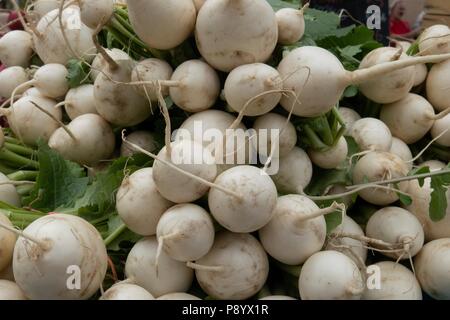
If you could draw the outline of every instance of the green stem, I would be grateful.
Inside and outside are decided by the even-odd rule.
[[[325,150],[329,147],[328,146],[324,144],[314,131],[314,130],[311,129],[309,125],[304,125],[303,128],[305,133],[312,148],[312,149],[317,150]]]
[[[27,147],[11,143],[5,142],[5,145],[6,149],[7,149],[18,154],[26,156],[36,156],[36,152],[32,149]]]
[[[97,219],[92,220],[88,221],[93,225],[96,225],[103,222],[107,221],[109,218],[109,216],[103,216],[105,217],[101,217]]]
[[[0,150],[0,159],[14,163],[20,166],[21,166],[31,167],[36,169],[40,168],[38,162],[24,157],[16,154],[10,151],[3,148],[3,149]]]
[[[10,174],[15,172],[15,169],[9,167],[4,164],[0,163],[0,172],[6,175]]]
[[[125,48],[134,54],[134,55],[144,57],[148,54],[145,53],[136,51],[135,48],[132,47],[127,44],[125,40],[122,39],[119,32],[113,28],[109,27],[105,27],[105,28],[108,32],[108,33],[112,35],[114,39],[115,40],[120,43],[123,47],[125,50]]]
[[[30,180],[34,180],[36,179],[38,175],[38,171],[29,171],[21,170],[10,174],[7,176],[10,180],[17,181]]]
[[[20,186],[17,186],[16,189],[20,196],[24,196],[29,195],[32,190],[33,190],[34,186],[35,185],[24,185]]]
[[[127,19],[117,12],[114,14],[114,18],[125,28],[130,32],[134,32],[134,31],[131,25],[127,20]]]
[[[111,243],[123,232],[127,229],[126,225],[123,223],[121,223],[119,227],[105,239],[104,238],[104,242],[105,246],[107,246]]]
[[[22,145],[23,143],[17,139],[14,138],[9,136],[5,136],[5,142],[6,142],[18,145]]]
[[[320,130],[319,134],[320,134],[322,138],[324,143],[329,146],[332,146],[334,142],[333,136],[328,120],[326,116],[322,116],[324,117],[320,117],[320,121],[322,124],[322,126],[323,130]]]

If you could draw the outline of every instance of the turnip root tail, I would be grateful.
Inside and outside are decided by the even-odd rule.
[[[23,231],[18,230],[13,227],[7,225],[1,222],[0,223],[0,227],[5,229],[11,232],[34,243],[39,246],[39,248],[45,251],[49,249],[49,244],[46,242],[36,238],[30,235],[25,234]]]
[[[77,139],[75,136],[67,126],[60,120],[56,118],[49,112],[41,107],[33,101],[30,100],[31,105],[32,104],[42,112],[44,113],[60,125],[72,139],[73,139],[76,143]]]
[[[242,202],[242,196],[234,192],[214,183],[208,181],[204,179],[186,171],[182,169],[170,162],[165,160],[150,152],[144,149],[137,145],[126,140],[125,135],[125,130],[122,131],[122,141],[132,148],[154,159],[159,161],[165,165],[195,180],[212,188],[215,188],[229,195],[234,197]]]
[[[299,13],[300,15],[304,15],[305,10],[309,8],[310,4],[308,1],[305,5],[302,5],[304,6],[300,8]]]
[[[158,245],[156,254],[155,259],[155,269],[156,275],[158,278],[159,272],[159,262],[160,258],[164,245],[164,241],[167,239],[177,235],[176,233],[172,233],[164,236],[160,236],[158,239]]]
[[[446,54],[432,55],[420,57],[416,57],[389,62],[381,63],[365,69],[361,69],[357,70],[347,73],[348,77],[348,84],[357,85],[387,73],[401,69],[419,64],[434,63],[438,63],[450,59],[450,53]]]
[[[337,211],[341,211],[343,219],[346,213],[346,209],[345,205],[341,203],[334,202],[331,206],[308,213],[302,216],[295,219],[295,223],[297,224],[301,224],[308,220],[312,219],[329,214],[333,213]]]
[[[11,94],[10,101],[10,106],[12,107],[14,103],[14,99],[16,95],[16,94],[19,90],[23,90],[27,88],[31,87],[37,82],[35,81],[37,80],[33,79],[28,81],[24,83],[23,83],[15,88]]]
[[[109,69],[113,71],[119,68],[119,64],[115,61],[111,57],[101,45],[99,44],[97,36],[98,34],[101,30],[103,26],[100,24],[95,31],[92,36],[92,40],[97,50],[105,60],[106,61],[109,68]]]
[[[73,49],[67,37],[62,18],[63,11],[65,7],[65,1],[67,0],[61,0],[61,1],[58,14],[58,20],[62,35],[66,46],[69,50],[72,55],[78,59],[82,61],[85,60],[77,54]]]
[[[433,120],[439,120],[443,118],[450,113],[450,108],[448,108],[435,115],[430,115],[429,114],[428,119]]]
[[[412,163],[421,157],[432,145],[432,144],[446,134],[450,129],[450,128],[448,128],[432,139],[417,155],[413,158],[405,162],[408,163]],[[443,112],[447,112],[448,113],[447,111],[443,111]],[[450,112],[450,109],[449,110]]]
[[[225,270],[225,266],[208,266],[195,263],[191,262],[188,262],[186,263],[187,267],[191,268],[195,270],[207,271],[212,272],[222,272]]]

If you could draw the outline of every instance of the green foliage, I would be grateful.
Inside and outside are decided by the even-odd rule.
[[[67,65],[68,72],[67,79],[70,88],[75,88],[83,84],[85,84],[90,83],[89,72],[89,66],[85,63],[81,61],[74,59],[70,59]]]

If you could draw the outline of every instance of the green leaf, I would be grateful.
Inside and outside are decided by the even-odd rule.
[[[314,40],[317,41],[331,36],[340,37],[347,35],[350,31],[354,29],[354,26],[344,27],[346,28],[340,28],[340,16],[333,12],[329,12],[313,9],[307,9],[305,12],[305,33]]]
[[[51,211],[61,206],[70,206],[74,205],[76,200],[85,193],[89,180],[85,172],[84,168],[75,163],[65,160],[59,154],[48,147],[46,143],[39,141],[38,145],[39,173],[34,187],[30,194],[30,197],[24,202],[36,209],[40,209],[46,211]]]
[[[431,186],[433,190],[431,194],[431,199],[429,207],[429,212],[431,220],[436,222],[441,220],[445,217],[446,213],[447,205],[447,200],[446,193],[447,189],[444,185],[443,180],[438,176],[434,176],[431,180]]]
[[[69,59],[67,66],[68,74],[66,78],[68,82],[70,88],[75,88],[83,84],[89,83],[90,82],[89,73],[89,68],[86,64],[81,61],[75,59],[71,59],[70,61]]]
[[[326,224],[327,230],[327,234],[329,234],[335,230],[342,222],[342,212],[338,211],[335,212],[330,214],[325,215]]]
[[[346,88],[344,92],[344,97],[348,98],[353,97],[355,97],[358,93],[358,87],[353,85],[351,85]]]
[[[143,237],[136,234],[126,228],[107,246],[108,250],[118,251],[122,248],[121,245],[124,242],[136,243],[138,241]],[[112,234],[115,231],[122,226],[123,222],[117,214],[116,214],[111,216],[111,217],[108,221],[108,235]]]
[[[420,175],[421,174],[426,174],[430,173],[430,168],[426,166],[422,167],[421,167],[413,169],[408,173],[408,176]],[[418,180],[417,178],[420,187],[423,187],[425,179],[426,178],[419,178]]]
[[[268,0],[268,2],[273,8],[276,11],[283,8],[299,8],[300,6],[300,1],[286,2],[287,1],[275,0]]]

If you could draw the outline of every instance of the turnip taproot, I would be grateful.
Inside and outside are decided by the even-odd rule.
[[[366,226],[366,235],[371,238],[381,240],[387,243],[398,245],[398,250],[382,252],[385,255],[397,259],[401,258],[406,259],[414,256],[422,249],[424,242],[424,233],[420,222],[413,214],[406,210],[398,207],[385,207],[374,213],[370,218]]]
[[[129,283],[121,283],[119,282],[104,292],[100,299],[101,300],[154,300],[155,298],[148,291],[141,287],[137,285]]]
[[[450,58],[450,54],[444,55],[430,56],[401,59],[397,61],[385,62],[351,72],[345,70],[339,59],[330,52],[320,47],[308,46],[303,46],[292,51],[283,58],[278,67],[279,71],[284,82],[284,89],[295,91],[296,97],[291,95],[282,97],[281,104],[288,112],[293,108],[293,115],[307,117],[315,117],[330,111],[339,101],[347,86],[361,84],[373,79],[383,79],[383,81],[372,81],[372,85],[380,87],[385,83],[391,83],[393,77],[398,76],[394,71],[403,69],[421,63],[438,63]],[[391,93],[385,88],[384,96],[392,96],[397,95],[395,87]],[[403,70],[406,78],[401,81],[409,81],[410,72]],[[377,92],[375,88],[371,89],[367,86],[366,91],[371,90]],[[402,95],[408,93],[402,91]],[[401,99],[400,95],[395,99]]]
[[[262,63],[255,63],[240,66],[232,70],[225,81],[224,92],[227,102],[232,109],[238,112],[244,111],[244,115],[251,116],[259,116],[270,112],[281,101],[281,91],[283,87],[283,82],[277,70],[272,67]],[[251,101],[250,105],[246,105],[249,101],[257,96],[261,96]],[[267,94],[263,94],[269,91],[274,93]],[[242,111],[245,106],[246,110]]]
[[[448,276],[450,272],[450,238],[442,238],[427,243],[415,258],[414,263],[417,277],[423,290],[434,299],[446,300],[450,299],[450,277]]]
[[[380,288],[368,288],[367,286],[362,298],[364,300],[422,300],[422,290],[414,274],[407,268],[401,264],[389,261],[382,261],[368,267],[369,271],[372,268],[379,270],[381,276],[380,279]]]
[[[95,30],[99,25],[103,25],[107,23],[112,16],[114,11],[114,0],[79,0],[80,14],[81,21],[90,28]]]
[[[448,97],[450,90],[450,83],[448,75],[450,71],[450,60],[449,60],[433,65],[428,76],[426,84],[426,96],[429,101],[437,111],[443,111],[450,108],[450,103]],[[450,34],[449,37],[450,40]]]
[[[386,152],[379,152],[375,151],[364,155],[356,164],[353,171],[352,177],[355,188],[367,181],[369,182],[380,181],[398,178],[406,176],[408,172],[408,166],[399,156]],[[398,195],[390,188],[379,186],[375,186],[373,187],[361,189],[358,193],[363,199],[370,203],[378,205],[388,205],[398,200]],[[401,190],[407,182],[402,182],[398,184]]]
[[[115,137],[110,125],[101,117],[96,114],[85,114],[76,118],[65,127],[61,127],[54,132],[49,139],[48,144],[51,148],[59,152],[65,159],[86,165],[95,165],[102,160],[106,160],[113,155],[115,144]]]
[[[29,66],[30,62],[33,52],[33,45],[32,36],[28,32],[20,30],[15,30],[7,33],[0,38],[0,59],[2,63],[9,67],[16,66],[24,67],[25,68]]]
[[[273,154],[281,157],[285,156],[291,152],[295,146],[298,138],[296,129],[292,123],[286,118],[276,113],[269,113],[257,118],[253,125],[253,129],[256,131],[257,139],[252,140],[254,144],[255,149],[257,149],[260,154],[264,156],[268,156],[273,148],[278,148],[278,151]],[[278,132],[275,136],[271,134],[273,131]],[[272,138],[276,136],[276,140]]]
[[[165,50],[174,48],[179,45],[190,36],[195,27],[196,15],[196,10],[192,0],[167,0],[163,2],[156,0],[127,0],[130,21],[136,33],[149,47],[157,49]]]
[[[299,289],[301,300],[359,300],[364,292],[365,284],[361,273],[353,260],[340,252],[329,250],[331,251],[322,251],[314,254],[306,261],[302,267],[299,280]]]
[[[388,127],[381,121],[375,118],[364,118],[355,122],[353,125],[350,133],[359,147],[360,151],[390,151],[392,144],[392,135]]]
[[[2,84],[0,88],[0,97],[6,98],[10,98],[15,88],[21,85],[29,80],[29,76],[25,69],[19,66],[13,66],[6,69],[0,72],[0,83]],[[18,93],[22,93],[20,90]]]
[[[176,260],[185,262],[198,260],[209,252],[214,242],[214,238],[215,232],[213,222],[208,212],[198,205],[192,204],[179,204],[167,210],[161,217],[158,223],[156,231],[158,242],[162,249],[172,258]]]
[[[52,214],[37,219],[24,230],[22,236],[17,240],[14,250],[13,265],[14,275],[17,283],[22,289],[27,297],[31,299],[88,299],[99,289],[107,271],[107,254],[105,246],[99,232],[89,223],[81,218],[72,215],[60,214]],[[77,271],[81,270],[79,282],[80,290],[71,290],[67,284],[69,275]]]
[[[267,256],[259,242],[250,234],[241,234],[224,231],[219,233],[210,252],[194,264],[188,264],[192,267],[196,269],[195,273],[198,281],[203,290],[209,295],[217,299],[230,300],[244,300],[256,294],[263,286],[267,279],[269,270],[269,262]]]
[[[156,268],[158,243],[155,236],[142,239],[134,245],[129,254],[126,262],[125,269],[126,276],[145,289],[149,292],[156,298],[163,295],[174,292],[184,292],[188,290],[191,285],[193,278],[193,270],[187,267],[186,264],[175,260],[169,257],[165,252],[161,252],[158,260],[159,268]]]
[[[209,207],[212,215],[221,225],[232,232],[243,233],[256,231],[264,226],[270,221],[273,216],[277,200],[277,190],[273,182],[270,177],[257,167],[243,165],[234,167],[225,171],[218,176],[214,183],[226,189],[232,190],[242,197],[238,199],[232,195],[227,194],[213,186],[209,192],[208,199]]]
[[[165,86],[158,87],[157,82],[158,80],[165,81],[169,80],[172,76],[173,72],[172,68],[166,61],[154,58],[150,58],[141,61],[137,63],[132,72],[131,78],[132,82],[141,82],[139,81],[148,82],[155,82],[149,85],[136,86],[135,88],[141,95],[146,96],[148,95],[149,99],[153,102],[157,102],[159,98],[158,91],[160,88],[162,97],[167,97],[169,94],[169,87]]]
[[[130,230],[136,233],[145,236],[155,235],[158,222],[161,216],[166,210],[172,206],[172,203],[161,196],[161,194],[157,191],[155,183],[153,180],[153,168],[142,168],[124,179],[118,191],[116,198],[116,208],[121,218]]]
[[[278,39],[278,26],[275,13],[267,1],[263,0],[241,0],[235,1],[207,0],[198,13],[195,31],[197,46],[202,56],[211,66],[220,71],[229,72],[235,68],[242,65],[260,62],[264,62],[269,58],[276,46]]]
[[[326,237],[326,225],[325,218],[321,215],[315,217],[315,213],[320,212],[319,208],[312,200],[300,195],[288,195],[278,198],[277,204],[274,210],[274,216],[269,223],[259,230],[259,237],[262,244],[267,253],[277,260],[285,264],[292,265],[300,265],[313,254],[321,250],[324,244]]]
[[[61,17],[65,35],[68,42],[65,42],[59,20],[59,9],[52,10],[43,16],[38,23],[35,31],[33,35],[33,40],[35,51],[44,63],[57,63],[65,65],[71,59],[75,59],[82,58],[87,61],[91,61],[93,56],[96,52],[92,37],[94,31],[82,23],[80,17],[80,10],[78,6],[70,5],[62,11]],[[70,43],[70,49],[68,46]]]
[[[348,153],[348,147],[346,139],[342,136],[338,141],[336,145],[324,151],[318,151],[311,149],[307,152],[312,162],[319,167],[326,169],[335,169],[345,161],[347,157]]]
[[[301,40],[305,32],[305,27],[304,10],[309,4],[306,5],[306,6],[299,10],[291,8],[282,8],[276,12],[276,16],[278,27],[278,43],[285,45],[292,45]]]
[[[0,271],[4,270],[11,264],[13,256],[13,252],[17,237],[14,233],[4,228],[0,227]],[[0,213],[0,222],[2,225],[6,225],[10,227],[14,227],[13,226],[9,219],[2,213]],[[2,186],[3,189],[6,186]]]
[[[313,167],[310,159],[305,151],[295,146],[289,153],[279,159],[279,169],[277,173],[271,176],[277,187],[278,191],[287,194],[292,193],[299,194],[303,193],[303,191],[309,184],[312,178],[313,172]]]
[[[27,299],[24,293],[17,284],[11,281],[5,280],[0,280],[0,300],[27,300]]]
[[[432,105],[423,97],[409,92],[403,99],[393,103],[384,105],[381,110],[380,118],[389,128],[393,135],[408,144],[414,143],[418,141],[426,135],[433,125],[435,114]]]
[[[150,132],[146,131],[136,131],[128,135],[127,140],[132,143],[133,143],[150,152],[155,152],[158,148],[158,144],[155,135]],[[124,143],[122,143],[120,151],[120,155],[129,157],[139,152],[132,149]]]

